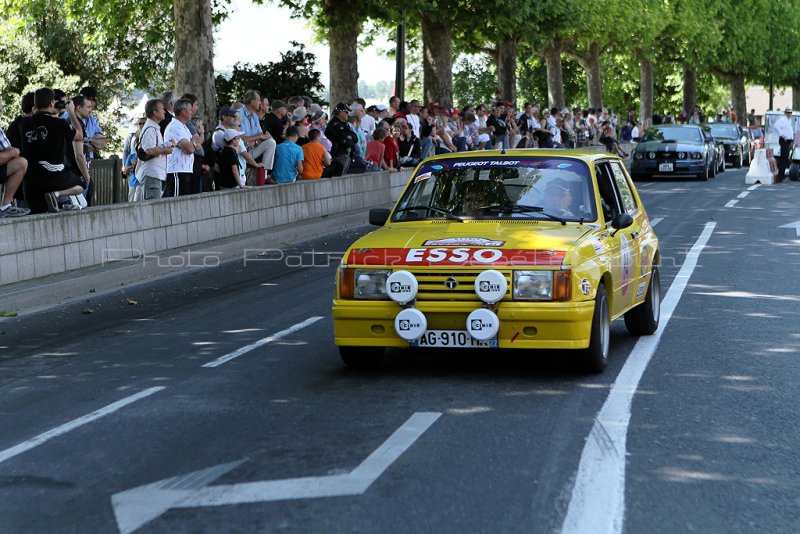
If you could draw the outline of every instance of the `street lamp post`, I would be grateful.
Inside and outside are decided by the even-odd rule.
[[[395,87],[394,93],[402,102],[404,99],[405,64],[405,36],[406,30],[405,23],[401,23],[397,28],[396,55],[396,64]]]

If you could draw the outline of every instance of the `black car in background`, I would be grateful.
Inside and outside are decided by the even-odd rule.
[[[666,177],[692,176],[705,180],[716,175],[718,170],[724,170],[724,162],[721,158],[722,143],[715,140],[709,129],[704,126],[688,124],[664,124],[650,127],[636,146],[632,155],[631,172],[634,180],[659,176]]]
[[[725,160],[731,162],[735,168],[740,168],[745,164],[749,165],[751,156],[748,136],[742,127],[734,123],[715,122],[704,125],[709,127],[714,138],[722,142]]]

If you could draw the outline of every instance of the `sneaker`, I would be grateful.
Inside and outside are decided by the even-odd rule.
[[[49,192],[45,194],[45,200],[47,204],[48,208],[48,212],[55,213],[60,211],[58,201],[58,194],[55,192]]]
[[[4,210],[0,210],[0,218],[13,217],[19,217],[27,215],[30,213],[30,209],[20,208],[12,205]]]

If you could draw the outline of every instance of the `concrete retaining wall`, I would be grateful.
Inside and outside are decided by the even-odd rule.
[[[0,286],[30,279],[101,264],[107,260],[132,258],[234,236],[296,222],[389,204],[398,198],[411,174],[411,170],[393,173],[381,172],[234,191],[216,192],[169,199],[97,207],[81,211],[29,216],[16,219],[0,219]]]

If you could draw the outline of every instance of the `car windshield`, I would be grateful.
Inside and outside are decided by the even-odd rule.
[[[659,141],[663,142],[668,141],[677,142],[681,141],[696,142],[703,142],[703,138],[699,128],[693,127],[668,127],[664,128],[654,127],[650,127],[646,132],[643,138],[642,142],[651,141]]]
[[[396,222],[430,219],[472,220],[525,219],[592,222],[597,220],[595,191],[588,165],[582,161],[574,158],[532,156],[510,157],[473,157],[435,160],[421,165],[395,209],[392,220]]]
[[[763,137],[763,133],[761,129],[757,128],[758,129],[751,129],[750,132],[751,132],[751,136],[756,139]]]
[[[737,126],[732,124],[710,124],[709,126],[711,130],[712,135],[716,137],[725,138],[730,138],[734,139],[739,137]]]

